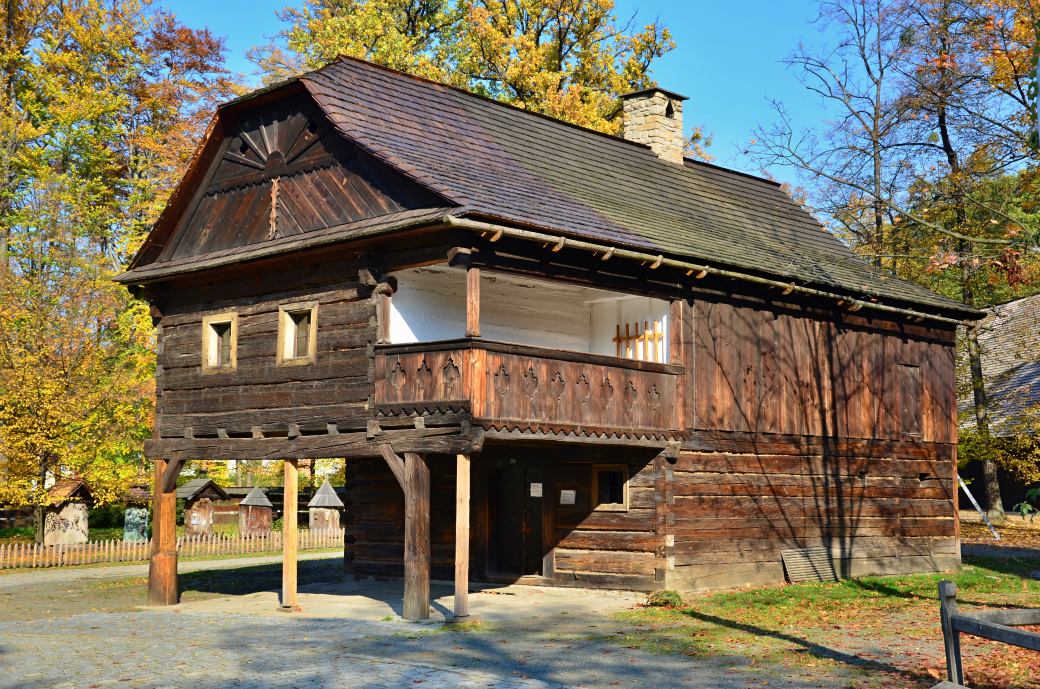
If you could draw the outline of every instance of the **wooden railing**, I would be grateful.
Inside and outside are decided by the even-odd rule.
[[[466,402],[475,419],[488,422],[522,422],[541,427],[576,429],[654,429],[667,431],[679,429],[682,416],[678,384],[685,370],[681,366],[483,340],[474,338],[400,345],[377,346],[375,403],[387,405],[438,402]]]
[[[940,618],[944,639],[949,683],[943,683],[955,687],[963,687],[964,677],[959,634],[964,633],[1018,647],[1040,652],[1040,633],[1014,628],[1021,626],[1032,626],[1040,624],[1040,609],[987,610],[970,612],[958,612],[956,600],[956,583],[943,579],[938,586],[940,605]]]
[[[44,546],[31,543],[0,544],[0,569],[56,567],[121,562],[135,562],[149,560],[151,541],[129,541],[109,540],[75,544]],[[279,531],[250,536],[225,536],[221,535],[178,537],[177,542],[178,553],[181,557],[234,555],[264,552],[278,552],[282,551],[283,533]],[[298,550],[307,550],[344,547],[344,529],[334,530],[299,531]]]

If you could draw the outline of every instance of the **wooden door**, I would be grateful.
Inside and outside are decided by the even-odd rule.
[[[539,574],[542,566],[543,534],[542,498],[531,496],[530,483],[541,481],[541,467],[509,464],[489,474],[489,514],[490,530],[489,557],[492,572],[504,574]]]

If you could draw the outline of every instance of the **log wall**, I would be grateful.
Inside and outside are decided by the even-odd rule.
[[[230,276],[224,279],[172,288],[165,294],[164,312],[158,327],[156,428],[161,438],[253,438],[255,427],[266,437],[283,437],[293,432],[326,434],[330,423],[342,428],[363,428],[370,414],[365,410],[373,391],[374,372],[370,346],[376,340],[375,307],[357,281],[357,262],[343,260],[302,267],[286,263],[265,274]],[[276,355],[279,305],[307,300],[318,302],[315,363],[301,366],[278,366]],[[234,311],[238,316],[237,369],[233,373],[202,373],[202,318],[208,314]]]

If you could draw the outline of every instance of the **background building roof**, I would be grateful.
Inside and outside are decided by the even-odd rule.
[[[344,504],[337,495],[327,478],[322,485],[309,502],[307,507],[338,508],[342,508]]]
[[[211,479],[205,478],[197,478],[189,481],[177,489],[176,496],[178,499],[193,500],[199,497],[216,497],[223,500],[229,499],[228,493]],[[207,492],[209,495],[202,495]]]

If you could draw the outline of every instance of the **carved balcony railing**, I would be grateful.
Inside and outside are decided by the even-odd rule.
[[[682,366],[647,362],[471,338],[376,347],[375,405],[386,413],[403,413],[440,408],[465,409],[472,414],[473,422],[487,429],[604,436],[649,437],[658,440],[679,438],[682,414],[679,386],[685,372]]]

